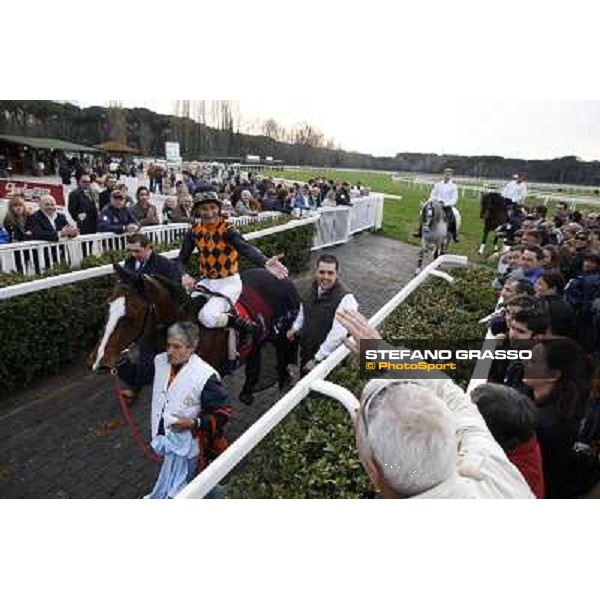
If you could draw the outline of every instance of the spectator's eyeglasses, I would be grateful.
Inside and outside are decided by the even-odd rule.
[[[369,435],[369,429],[367,416],[368,410],[374,399],[382,396],[385,391],[393,387],[410,384],[422,387],[417,381],[411,380],[400,380],[394,381],[385,384],[376,390],[366,398],[361,403],[358,413],[358,418],[361,420],[367,439]]]

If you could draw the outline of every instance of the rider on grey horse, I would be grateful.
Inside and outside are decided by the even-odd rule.
[[[458,190],[456,184],[452,181],[453,169],[444,169],[444,181],[437,182],[434,186],[431,193],[430,200],[435,200],[442,203],[448,224],[448,230],[457,244],[459,242],[455,216],[453,209],[456,206],[458,197]],[[422,237],[422,224],[420,224],[418,233],[414,234],[415,237]]]

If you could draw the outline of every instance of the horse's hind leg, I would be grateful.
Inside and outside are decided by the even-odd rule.
[[[260,378],[261,362],[261,353],[260,348],[255,348],[250,354],[247,359],[245,366],[245,381],[239,397],[240,402],[250,406],[253,402],[253,391]]]
[[[274,342],[274,345],[276,350],[277,362],[278,384],[280,391],[286,391],[289,387],[292,381],[292,378],[288,368],[289,364],[296,362],[294,354],[297,350],[297,343],[290,343],[286,337],[282,336]]]
[[[489,231],[488,229],[484,227],[481,244],[478,253],[479,255],[483,255],[485,251],[487,239],[488,233],[489,235]]]

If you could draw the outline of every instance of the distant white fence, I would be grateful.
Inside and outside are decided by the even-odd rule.
[[[368,229],[377,230],[381,228],[383,217],[384,196],[380,194],[372,194],[367,197],[355,198],[350,206],[341,206],[318,209],[321,218],[317,224],[313,246],[313,250],[319,249],[347,242],[352,235]]]

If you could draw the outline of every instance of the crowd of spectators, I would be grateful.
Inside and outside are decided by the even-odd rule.
[[[507,244],[499,259],[497,277],[493,284],[500,292],[498,310],[490,317],[490,328],[498,343],[508,348],[526,347],[532,350],[532,360],[494,362],[489,381],[500,385],[487,395],[485,410],[480,409],[492,432],[500,428],[504,437],[513,437],[514,447],[506,448],[508,453],[527,441],[531,459],[539,447],[542,468],[531,488],[545,489],[544,496],[551,498],[574,498],[588,494],[600,481],[600,388],[598,384],[600,357],[600,213],[572,211],[561,201],[551,219],[545,206],[535,207],[511,206],[508,224],[501,228]],[[510,394],[502,392],[503,385],[511,389]],[[523,434],[524,422],[532,423]]]
[[[217,192],[225,216],[252,216],[264,211],[276,211],[297,216],[305,216],[320,208],[350,205],[354,198],[370,195],[370,190],[359,183],[352,187],[346,182],[315,178],[305,184],[277,182],[270,178],[258,177],[253,173],[244,176],[238,168],[227,168],[222,165],[208,164],[175,171],[164,169],[160,165],[150,164],[146,172],[150,185],[138,185],[132,198],[127,183],[120,179],[122,175],[136,175],[142,171],[141,166],[125,163],[117,170],[109,170],[104,162],[76,163],[65,167],[64,178],[70,181],[71,173],[76,172],[78,186],[68,194],[67,209],[71,222],[69,237],[100,232],[130,233],[143,227],[167,223],[184,223],[193,221],[192,210],[194,198],[208,191]],[[9,201],[7,214],[0,230],[0,243],[7,243],[48,238],[39,236],[39,228],[31,228],[33,215],[29,215],[24,195],[16,193]],[[162,208],[158,208],[151,198],[153,193],[162,193]],[[50,224],[59,236],[63,222],[52,219]]]

